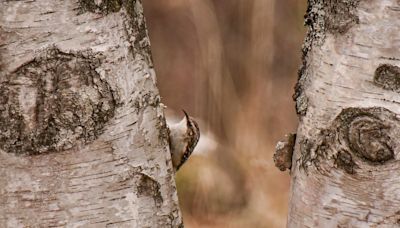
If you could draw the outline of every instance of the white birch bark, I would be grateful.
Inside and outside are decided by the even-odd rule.
[[[400,48],[400,0],[310,0],[306,19],[309,29],[304,46],[304,58],[295,95],[300,120],[292,166],[291,200],[289,208],[288,227],[400,227],[400,221]]]
[[[168,135],[150,55],[150,46],[144,22],[142,6],[140,0],[54,0],[10,1],[0,0],[0,227],[177,227],[182,226],[168,144]]]

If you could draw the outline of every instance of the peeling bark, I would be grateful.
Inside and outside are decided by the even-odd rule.
[[[8,1],[0,0],[0,173],[0,227],[182,227],[168,145],[168,134],[152,63],[150,49],[141,2],[137,0],[96,1],[92,0],[72,1]]]
[[[291,133],[286,135],[285,134],[285,138],[279,141],[276,146],[275,151],[273,158],[276,167],[281,171],[285,171],[286,169],[290,170],[291,168],[292,163],[293,151],[295,144],[296,135]]]
[[[309,29],[303,48],[303,65],[299,72],[299,79],[294,97],[300,120],[292,163],[291,199],[287,227],[400,227],[400,140],[400,97],[399,93],[400,63],[400,33],[399,0],[310,0],[306,16],[306,23]]]

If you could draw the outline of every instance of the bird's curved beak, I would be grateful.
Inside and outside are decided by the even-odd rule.
[[[182,108],[183,113],[184,113],[187,120],[189,120],[189,116],[185,110],[183,109]]]

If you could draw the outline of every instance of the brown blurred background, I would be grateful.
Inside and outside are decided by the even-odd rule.
[[[153,58],[162,100],[168,107],[166,116],[182,118],[182,107],[200,121],[202,137],[196,152],[177,174],[177,183],[179,199],[186,227],[285,227],[288,202],[289,178],[288,173],[281,173],[274,166],[272,158],[276,142],[285,134],[296,130],[297,119],[292,98],[293,88],[297,78],[297,72],[300,62],[300,50],[305,31],[303,24],[303,17],[306,6],[306,0],[143,0],[145,13],[152,47]]]

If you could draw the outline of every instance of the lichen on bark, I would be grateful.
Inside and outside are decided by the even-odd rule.
[[[309,32],[308,36],[310,36],[314,39],[307,39],[310,41],[321,41],[320,39],[322,38],[322,43],[325,37],[325,33],[338,34],[343,34],[347,32],[351,27],[359,22],[358,15],[357,17],[356,11],[359,4],[360,0],[308,0],[308,6],[305,17],[305,24],[309,26]]]
[[[296,111],[299,116],[304,116],[307,112],[309,100],[305,92],[308,82],[308,76],[309,74],[307,64],[307,59],[311,50],[312,50],[313,45],[322,45],[325,39],[327,33],[336,35],[346,33],[351,27],[359,22],[356,12],[360,0],[308,0],[308,7],[305,16],[305,23],[308,27],[307,34],[302,47],[302,61],[301,66],[298,72],[298,81],[295,87],[295,91],[293,98],[296,103]]]

